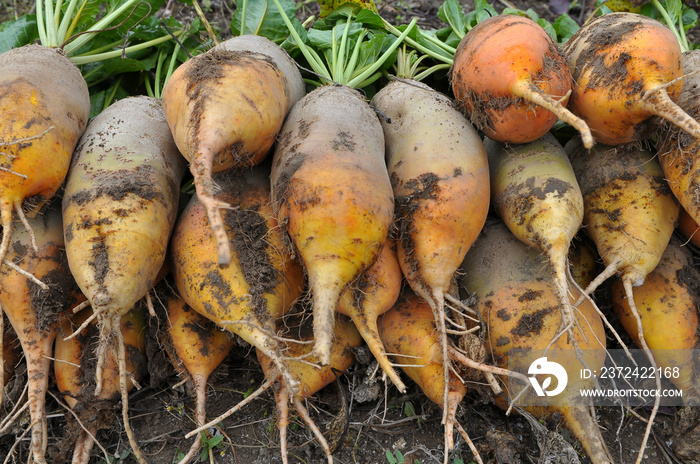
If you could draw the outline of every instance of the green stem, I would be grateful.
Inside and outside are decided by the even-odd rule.
[[[369,77],[376,73],[383,64],[405,39],[417,22],[417,18],[414,17],[404,31],[387,50],[372,66],[349,82],[346,84],[350,87],[355,88],[361,88],[357,85],[371,78]],[[367,82],[365,85],[372,82]],[[375,77],[372,81],[377,79]]]
[[[119,87],[122,76],[120,75],[110,89],[110,91],[108,95],[106,95],[104,103],[103,110],[107,109],[114,99],[114,98]]]
[[[352,79],[353,71],[355,69],[361,48],[361,45],[365,35],[366,35],[366,31],[363,28],[360,33],[354,47],[353,52],[347,66],[343,81],[346,82]]]
[[[161,93],[161,73],[163,64],[167,56],[165,54],[163,50],[160,50],[158,56],[155,74],[154,81],[155,90],[153,96],[160,99]]]
[[[336,80],[341,80],[344,75],[343,69],[346,69],[346,55],[347,41],[349,33],[351,22],[351,17],[349,14],[348,16],[343,33],[341,40],[339,52],[335,63],[336,73]]]
[[[448,22],[452,30],[460,39],[461,40],[464,36],[465,35],[464,31],[460,30],[458,30],[455,26],[450,20],[450,15],[447,15]]]
[[[318,55],[315,57],[310,53],[309,49],[303,42],[284,11],[279,1],[280,0],[273,0],[291,35],[294,39],[301,52],[311,67],[314,72],[320,76],[329,80],[332,80],[329,72],[320,60],[317,59]]]
[[[84,57],[92,55],[96,55],[105,52],[113,50],[115,47],[119,47],[123,46],[124,40],[122,39],[105,45],[101,47],[96,48],[83,53],[76,56]]]
[[[146,73],[144,83],[146,88],[146,92],[147,96],[154,98],[157,98],[153,89],[150,82],[150,78]]]
[[[683,22],[682,12],[679,16],[678,21],[679,25],[679,29],[678,29],[681,39],[682,48],[684,52],[690,50],[690,44],[687,38]]]
[[[136,51],[151,47],[158,44],[165,42],[173,38],[169,35],[166,35],[159,38],[155,39],[139,44],[127,47],[124,49],[114,50],[109,52],[94,54],[87,54],[70,57],[70,59],[74,64],[79,65],[101,61],[113,58],[120,57],[123,53],[127,54]],[[177,31],[173,35],[178,36],[185,31]]]
[[[54,20],[54,15],[55,11],[54,6],[52,0],[46,0],[45,5],[46,24],[47,30],[48,46],[52,47],[56,47],[59,45],[56,33],[56,26]]]
[[[36,0],[36,12],[37,24],[40,42],[43,46],[48,46],[48,38],[46,28],[44,21],[43,0]]]
[[[72,17],[78,2],[78,0],[70,0],[70,3],[69,3],[65,13],[60,20],[59,28],[57,34],[58,39],[62,42],[67,39],[67,32],[71,23],[71,17]],[[58,23],[59,19],[57,16],[56,20]]]
[[[405,36],[405,43],[424,54],[429,56],[434,59],[452,65],[454,52],[452,52],[450,57],[440,54],[420,44],[411,38]],[[383,20],[385,28],[392,34],[397,37],[401,35],[402,32],[385,20]],[[433,43],[435,42],[425,34],[421,36],[425,38]],[[447,44],[437,41],[447,47]],[[446,49],[445,51],[449,53]]]
[[[444,69],[448,69],[452,66],[444,63],[442,64],[437,64],[425,70],[420,73],[415,75],[413,78],[415,80],[420,81],[424,79],[429,75],[437,71]]]
[[[334,81],[338,82],[337,69],[337,64],[338,60],[337,57],[338,55],[336,35],[336,28],[334,27],[331,32],[331,58],[327,60],[327,65],[331,72],[331,76]]]
[[[411,56],[415,56],[415,52],[413,51],[409,53],[406,52],[406,47],[405,45],[397,51],[397,59],[395,64],[396,72],[396,76],[403,78],[407,76],[409,72],[408,70],[411,58]]]
[[[171,77],[177,66],[177,56],[180,50],[180,44],[176,42],[174,49],[166,75],[164,81],[164,86],[168,81],[170,77]],[[159,98],[163,96],[161,95]]]
[[[352,88],[356,88],[358,89],[363,88],[369,85],[374,82],[382,76],[382,72],[376,72],[363,80],[353,84]],[[349,83],[348,86],[350,86]]]
[[[65,34],[64,42],[71,36],[77,25],[84,9],[88,2],[88,0],[83,0],[81,5],[78,11],[73,19],[70,24],[70,25]]]
[[[77,37],[70,43],[65,46],[64,50],[67,56],[70,56],[91,40],[94,35],[104,29],[125,11],[133,6],[142,0],[128,0],[115,10],[105,15],[101,20],[97,22],[84,34]]]
[[[240,34],[241,36],[246,34],[246,30],[247,24],[246,25],[247,15],[247,6],[248,2],[247,0],[243,0],[242,2],[241,11],[241,27]]]
[[[676,26],[675,22],[670,16],[666,10],[661,4],[658,0],[651,0],[651,2],[656,8],[664,19],[668,27],[672,30],[678,41],[683,53],[689,50],[689,46],[687,40],[688,39],[684,40]],[[682,14],[679,19],[680,29],[683,30],[682,19]]]
[[[442,49],[452,57],[456,52],[456,48],[453,47],[444,42],[429,34],[424,34],[419,30],[421,37]]]
[[[57,0],[57,2],[55,6],[54,7],[54,17],[53,19],[54,25],[58,25],[61,21],[61,19],[60,15],[63,2],[63,0]],[[60,37],[57,32],[57,39]]]

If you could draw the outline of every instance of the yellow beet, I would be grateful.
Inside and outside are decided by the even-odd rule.
[[[546,261],[536,250],[523,244],[500,221],[486,224],[483,233],[467,255],[461,269],[465,273],[460,280],[461,287],[477,297],[476,308],[480,313],[486,327],[486,344],[496,365],[527,374],[530,365],[549,347],[547,360],[561,364],[568,373],[569,383],[562,393],[547,398],[548,406],[534,406],[524,408],[537,417],[548,417],[557,412],[562,414],[566,425],[581,443],[594,464],[609,464],[613,461],[587,404],[571,402],[582,388],[593,388],[593,380],[579,380],[579,370],[585,367],[576,356],[575,347],[592,353],[585,359],[588,368],[599,371],[605,362],[606,336],[601,318],[590,301],[584,300],[575,313],[576,323],[573,338],[565,334],[552,343],[562,319],[557,290]],[[514,398],[521,386],[512,391],[514,383],[510,383],[509,397]],[[535,397],[532,388],[528,393],[530,401]],[[572,289],[574,300],[581,293]],[[526,351],[508,353],[516,348]]]
[[[90,114],[90,103],[87,85],[78,68],[59,50],[37,45],[29,45],[0,53],[0,115],[0,210],[3,231],[0,246],[0,264],[4,260],[10,241],[13,228],[13,212],[23,218],[22,208],[32,208],[31,217],[60,188],[67,174],[74,148],[85,128]]]
[[[118,318],[130,310],[154,284],[157,275],[164,263],[168,240],[174,224],[177,208],[180,180],[184,172],[184,163],[178,153],[171,136],[160,105],[157,100],[146,97],[132,97],[113,104],[91,122],[77,149],[66,185],[63,203],[64,233],[66,240],[66,249],[71,271],[83,292],[103,321],[112,315]]]
[[[665,123],[659,132],[659,139],[657,145],[658,157],[671,190],[682,206],[696,223],[700,222],[700,190],[698,182],[700,174],[700,141],[697,137],[693,137],[669,123]],[[684,78],[682,91],[677,103],[693,118],[700,119],[700,100],[697,89],[700,84],[700,74],[694,73],[700,69],[700,51],[694,50],[683,55],[683,67],[688,76]]]
[[[482,20],[465,34],[456,50],[450,76],[453,91],[457,103],[473,123],[491,139],[509,143],[526,143],[534,141],[546,134],[559,119],[568,122],[584,135],[588,148],[594,144],[591,133],[585,122],[565,109],[573,83],[566,62],[558,48],[547,33],[538,23],[527,17],[514,14],[505,14]]]
[[[75,284],[66,265],[60,212],[53,208],[44,215],[28,220],[38,247],[36,251],[32,248],[32,239],[27,229],[22,228],[15,231],[6,259],[12,263],[21,263],[22,274],[5,263],[0,269],[0,305],[20,341],[27,366],[29,411],[32,424],[30,449],[35,463],[45,464],[45,453],[48,440],[45,405],[46,395],[49,385],[49,375],[54,341],[57,333],[60,314],[68,307]],[[42,281],[47,287],[43,288],[29,274]]]
[[[679,211],[679,206],[663,176],[662,168],[654,154],[633,144],[613,147],[598,144],[591,150],[584,149],[578,140],[573,139],[566,147],[583,193],[584,203],[584,229],[594,242],[606,268],[585,288],[585,293],[589,294],[606,279],[615,274],[620,276],[630,299],[633,292],[633,286],[641,285],[646,277],[656,266],[674,231]]]
[[[228,332],[223,330],[211,321],[196,312],[191,308],[175,293],[170,293],[167,297],[167,330],[163,331],[165,340],[165,350],[179,374],[183,376],[189,376],[193,384],[196,397],[196,419],[198,427],[206,423],[206,391],[208,378],[227,356],[231,350],[235,342],[234,336]],[[198,433],[187,454],[179,462],[183,464],[189,462],[200,451],[202,438]]]
[[[301,294],[303,286],[303,270],[298,260],[289,253],[284,241],[283,233],[273,215],[270,203],[269,171],[267,166],[260,165],[248,171],[220,173],[215,179],[221,190],[217,197],[235,207],[223,212],[223,221],[233,254],[229,266],[222,268],[217,263],[217,242],[208,224],[206,210],[196,196],[192,198],[178,220],[171,242],[174,280],[181,297],[195,311],[264,352],[282,366],[280,346],[276,338],[277,320],[286,313]],[[284,380],[293,383],[289,387],[294,390],[295,381],[287,375]]]
[[[411,288],[431,305],[441,334],[443,363],[448,363],[444,299],[452,284],[455,272],[483,226],[489,207],[489,172],[485,150],[478,133],[450,99],[425,85],[414,81],[394,81],[379,91],[371,101],[388,119],[381,119],[386,141],[387,163],[395,199],[398,257],[401,268]],[[443,409],[447,411],[447,390],[445,390]],[[443,386],[449,382],[446,371]]]
[[[268,153],[289,109],[304,93],[304,83],[294,63],[284,50],[263,36],[245,35],[227,40],[205,53],[188,60],[175,71],[163,89],[163,107],[178,148],[189,162],[198,196],[204,206],[218,245],[217,252],[220,266],[228,265],[231,253],[225,234],[219,209],[226,205],[214,199],[215,187],[211,180],[212,173],[232,168],[248,168],[260,162]]]
[[[387,356],[385,348],[379,336],[377,325],[377,318],[382,314],[391,309],[398,298],[402,283],[402,275],[396,255],[393,240],[388,240],[384,246],[377,261],[351,285],[347,287],[341,296],[337,311],[351,318],[365,342],[386,375],[399,390],[404,392],[406,387],[393,367]]]
[[[506,145],[487,139],[485,143],[491,172],[491,192],[494,209],[515,236],[524,243],[535,248],[547,256],[553,274],[563,318],[560,330],[569,329],[574,323],[574,316],[568,296],[567,259],[571,241],[581,227],[584,211],[582,195],[575,174],[563,148],[550,133],[535,141],[521,145]]]
[[[176,218],[180,184],[185,168],[184,160],[177,151],[159,101],[149,97],[131,97],[116,102],[91,121],[76,150],[66,183],[62,204],[66,252],[70,269],[82,292],[89,300],[100,330],[100,342],[97,347],[96,396],[102,389],[102,368],[111,352],[119,358],[124,357],[124,347],[120,345],[119,320],[152,288],[164,263],[170,235]],[[126,423],[130,443],[140,463],[146,462]],[[126,398],[126,373],[124,372],[122,397]],[[124,359],[116,359],[120,367],[126,366]]]
[[[111,428],[113,424],[101,422],[105,419],[98,411],[106,409],[105,402],[117,403],[121,399],[120,372],[118,363],[111,357],[105,362],[102,379],[103,385],[99,395],[94,395],[95,382],[94,375],[95,362],[94,351],[99,342],[99,331],[93,322],[75,338],[65,339],[86,321],[93,312],[88,308],[62,320],[54,351],[54,373],[57,387],[67,403],[81,419],[89,433],[82,429],[75,445],[72,464],[87,464],[94,445],[94,439],[99,429]],[[120,320],[120,328],[125,346],[130,347],[126,351],[126,368],[130,379],[127,383],[126,391],[132,390],[145,374],[147,366],[145,352],[146,320],[141,308],[127,312]],[[128,420],[128,416],[124,416],[122,420]]]
[[[694,266],[692,254],[686,247],[682,247],[679,239],[674,237],[667,246],[657,266],[647,277],[643,284],[635,288],[634,295],[635,306],[641,319],[643,336],[654,357],[659,368],[679,368],[679,375],[670,378],[676,387],[683,390],[683,404],[700,404],[700,383],[698,379],[698,371],[697,360],[693,358],[693,352],[700,342],[699,317],[697,307],[697,286],[700,281],[700,275]],[[636,319],[633,315],[623,284],[620,280],[615,280],[612,285],[612,297],[613,307],[628,334],[632,337],[636,344],[640,347],[640,338]]]
[[[380,317],[379,322],[380,336],[388,351],[393,354],[396,362],[401,368],[421,389],[428,398],[442,408],[445,404],[443,391],[447,390],[447,405],[444,435],[446,451],[453,449],[453,427],[456,420],[455,415],[458,407],[466,393],[467,389],[460,379],[452,373],[448,371],[448,383],[445,384],[445,364],[443,360],[440,336],[431,308],[426,301],[411,292],[404,292],[392,309]]]
[[[620,12],[603,15],[587,23],[564,44],[563,53],[569,65],[574,85],[568,106],[572,112],[586,121],[596,141],[610,145],[617,145],[646,139],[652,135],[657,122],[652,116],[661,116],[696,137],[700,137],[700,125],[673,102],[678,99],[683,83],[679,79],[684,73],[679,44],[672,31],[658,21],[639,14]]]
[[[340,296],[348,285],[377,260],[393,220],[394,199],[384,158],[384,136],[376,115],[359,92],[344,86],[323,86],[308,94],[293,107],[281,131],[274,155],[271,179],[273,207],[280,224],[288,234],[306,270],[313,305],[315,354],[324,365],[329,362],[333,320]]]
[[[285,342],[285,352],[288,358],[285,362],[285,366],[300,385],[297,393],[291,393],[283,382],[275,392],[278,417],[277,425],[280,433],[280,443],[282,460],[284,464],[288,463],[287,448],[287,430],[289,422],[289,404],[291,403],[298,414],[316,436],[324,450],[329,464],[333,462],[329,446],[325,439],[305,408],[303,401],[337,379],[339,375],[353,364],[355,360],[353,349],[362,345],[363,340],[353,323],[343,316],[339,316],[334,322],[329,362],[324,367],[318,368],[319,359],[312,353],[312,345],[297,343],[291,340]],[[277,365],[258,349],[257,355],[268,382],[281,378]],[[293,339],[304,341],[312,340],[312,332],[307,325],[298,328],[298,324],[286,322],[291,329]],[[303,363],[295,358],[303,359]]]

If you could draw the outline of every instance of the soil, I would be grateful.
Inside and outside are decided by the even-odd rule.
[[[411,383],[407,392],[402,394],[376,377],[376,366],[366,348],[358,349],[356,364],[332,384],[308,400],[307,406],[313,418],[336,449],[333,460],[338,464],[417,463],[444,463],[441,411]],[[569,452],[573,449],[582,464],[591,464],[579,445],[555,418],[532,423],[515,413],[508,416],[496,406],[481,382],[471,382],[469,391],[456,416],[487,463],[509,464],[547,462],[572,462]],[[158,344],[157,327],[151,326],[148,339],[149,373],[141,388],[130,395],[130,416],[135,435],[151,464],[172,464],[192,443],[183,436],[194,428],[194,395],[190,381],[182,383]],[[224,464],[248,464],[281,463],[273,394],[268,392],[210,431],[218,443],[202,461]],[[698,463],[698,409],[662,408],[656,419],[642,462],[648,464]],[[261,385],[263,376],[252,349],[240,342],[209,379],[207,413],[210,419],[223,413]],[[636,458],[645,424],[640,418],[649,417],[649,408],[628,411],[610,407],[596,408],[609,449],[619,464],[633,463]],[[405,23],[415,16],[423,27],[443,27],[436,14],[442,0],[376,0],[380,13],[393,23]],[[49,426],[48,463],[62,464],[71,444],[61,439],[76,425],[73,416],[53,397],[49,397],[47,408]],[[96,438],[110,456],[105,457],[96,446],[91,463],[135,463],[116,407],[112,412],[111,429],[101,430]],[[289,434],[291,463],[323,463],[326,459],[312,434],[297,417],[292,416]],[[0,462],[18,463],[27,461],[28,437],[20,438],[30,421],[25,414],[5,433],[0,432]],[[202,0],[211,24],[225,37],[231,33],[228,25],[235,3],[229,0]],[[560,11],[556,7],[569,2],[524,0],[508,2],[502,0],[494,2],[497,10],[511,4],[522,9],[531,8],[543,17],[553,21]],[[33,2],[26,0],[0,0],[0,23],[29,11]],[[472,454],[464,440],[457,436],[455,448],[447,461],[452,464],[473,462]],[[170,1],[164,13],[184,21],[195,16],[193,8],[183,3]],[[6,391],[6,397],[16,402],[27,379],[21,365]],[[576,7],[569,13],[580,21],[592,12],[592,1],[583,1],[585,8]],[[669,447],[682,436],[688,436],[686,444],[678,449],[685,450],[688,457],[684,462]],[[298,11],[302,19],[319,11],[315,2],[305,1]],[[699,35],[697,29],[688,36],[697,43]],[[605,286],[599,293],[604,308],[606,290]],[[544,424],[551,433],[547,436],[537,424]],[[463,1],[465,8],[473,8],[473,0]],[[544,453],[538,443],[550,450]]]

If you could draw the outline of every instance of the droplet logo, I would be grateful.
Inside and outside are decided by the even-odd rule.
[[[552,361],[548,361],[546,357],[542,357],[537,359],[529,366],[528,373],[530,375],[529,379],[537,395],[541,397],[546,396],[555,396],[561,393],[566,387],[568,380],[568,375],[563,366],[556,362]],[[548,375],[544,379],[541,386],[535,375]],[[556,387],[552,390],[548,390],[552,382],[553,377],[557,379]]]

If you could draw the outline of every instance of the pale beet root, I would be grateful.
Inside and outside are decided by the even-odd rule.
[[[123,344],[119,327],[121,318],[153,287],[163,266],[178,208],[179,190],[186,163],[177,150],[159,101],[149,97],[130,97],[114,103],[90,122],[76,150],[66,183],[62,205],[67,256],[71,271],[82,291],[89,301],[101,333],[97,350],[96,383],[95,394],[100,395],[102,369],[108,356],[115,354],[122,373],[120,381],[124,402],[128,398]],[[125,419],[125,426],[133,451],[141,464],[146,460],[134,439],[129,423]]]
[[[274,217],[270,200],[269,165],[259,165],[248,171],[219,173],[214,177],[223,190],[214,197],[235,207],[222,212],[225,229],[233,255],[228,267],[220,267],[216,259],[217,242],[209,226],[205,208],[196,195],[192,198],[178,220],[171,242],[174,281],[183,300],[198,313],[259,349],[276,363],[289,390],[295,394],[298,385],[284,367],[280,341],[277,336],[278,320],[291,309],[302,293],[304,279],[302,265],[286,246],[283,230]]]
[[[513,234],[522,242],[537,249],[548,257],[559,297],[562,320],[561,332],[570,331],[575,323],[574,310],[569,301],[569,287],[567,258],[571,242],[581,227],[584,211],[582,194],[570,162],[563,148],[550,133],[535,141],[519,145],[508,145],[487,139],[485,145],[489,160],[492,201],[494,209]]]
[[[606,268],[586,289],[585,293],[589,294],[608,277],[618,274],[632,286],[638,286],[656,266],[673,233],[679,210],[678,204],[669,187],[657,158],[653,153],[635,144],[612,147],[600,144],[589,150],[582,147],[579,140],[573,139],[566,147],[582,192],[584,201],[583,229],[593,240]]]
[[[395,215],[397,254],[402,271],[412,289],[431,305],[441,338],[443,365],[448,363],[445,303],[456,272],[469,248],[477,237],[486,219],[489,207],[489,174],[486,153],[478,133],[448,97],[419,82],[408,80],[396,80],[387,85],[374,96],[372,104],[387,117],[380,120],[385,134],[387,165],[395,200]],[[448,391],[445,387],[443,409],[445,414],[442,420],[447,421]],[[449,385],[448,372],[444,370],[443,386]]]
[[[558,289],[546,259],[536,249],[527,246],[517,239],[501,221],[487,222],[482,234],[467,254],[462,266],[459,286],[477,299],[475,306],[481,314],[486,330],[486,346],[496,365],[524,373],[543,350],[548,349],[547,359],[559,363],[568,373],[569,383],[559,395],[548,397],[545,404],[533,400],[536,396],[528,381],[506,382],[509,401],[517,399],[528,406],[523,408],[537,417],[544,418],[558,413],[563,416],[564,424],[579,440],[592,462],[596,464],[613,464],[613,460],[590,408],[590,399],[579,397],[579,389],[594,388],[594,379],[580,379],[578,372],[583,366],[598,371],[605,363],[606,336],[602,320],[590,300],[584,300],[575,313],[576,323],[570,336],[557,337],[563,314],[557,310],[559,300]],[[496,397],[497,404],[505,409],[507,406],[501,397]],[[576,288],[572,288],[572,302],[580,293]],[[529,388],[523,397],[517,396],[522,388]],[[585,357],[581,357],[578,350],[590,350]]]
[[[689,249],[683,246],[679,238],[674,236],[661,256],[658,264],[641,285],[635,288],[632,305],[623,281],[616,278],[611,287],[613,308],[618,315],[624,328],[639,347],[648,346],[652,353],[658,368],[675,370],[678,374],[669,376],[668,380],[683,391],[682,404],[697,406],[700,402],[700,381],[698,375],[700,368],[698,361],[693,354],[700,341],[697,284],[700,280],[700,275],[694,265],[693,255]],[[639,324],[635,312],[640,316]]]

